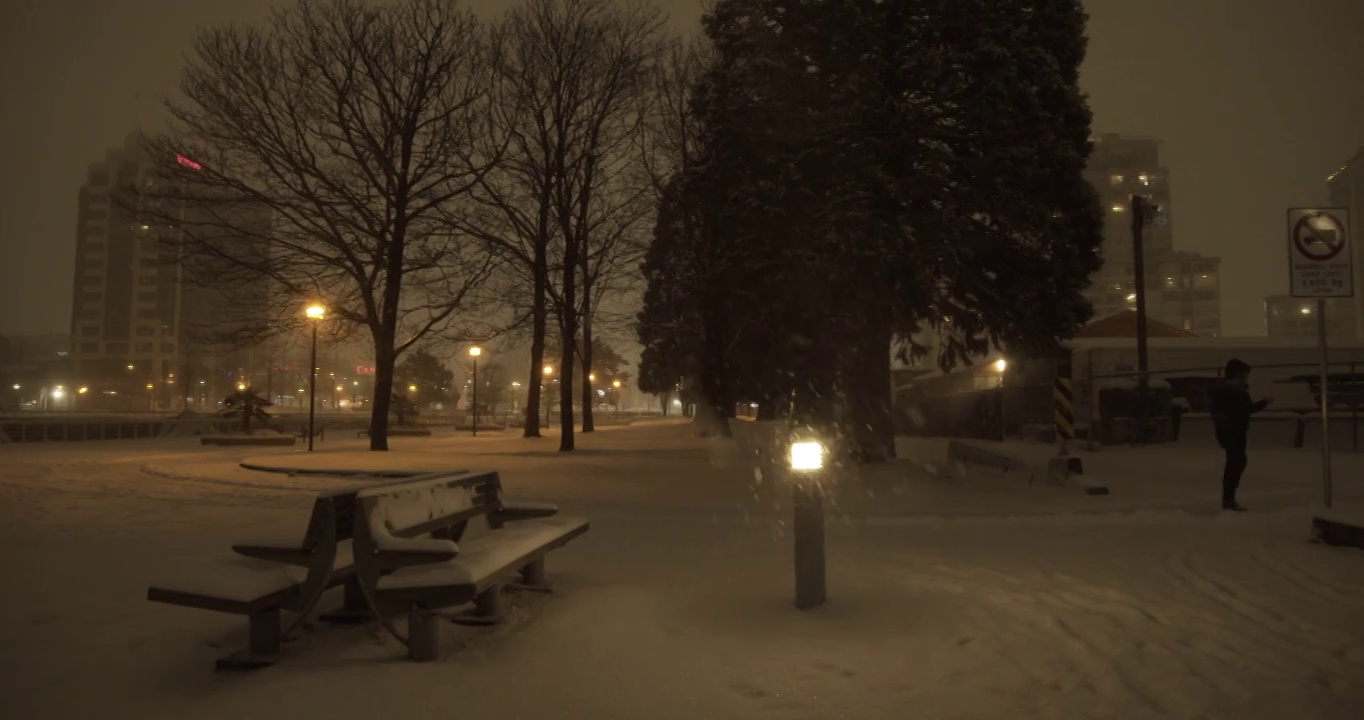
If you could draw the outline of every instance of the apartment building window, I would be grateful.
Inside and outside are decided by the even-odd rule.
[[[155,302],[157,298],[157,293],[154,291],[139,291],[137,298],[139,302]]]
[[[158,316],[154,308],[140,308],[136,310],[136,318],[141,319],[156,319]]]
[[[1110,181],[1111,185],[1115,186],[1119,186],[1123,184],[1125,180],[1124,176],[1120,174],[1115,174],[1110,176]]]
[[[175,347],[173,343],[162,343],[160,347],[162,353],[174,353]]]
[[[150,336],[155,334],[155,328],[151,326],[140,325],[136,327],[136,335],[141,336]]]
[[[100,332],[100,327],[87,325],[81,327],[80,331],[81,335],[88,336],[97,336]]]
[[[86,218],[91,221],[98,220],[102,220],[106,219],[108,215],[108,210],[101,208],[87,208],[86,213]]]
[[[107,347],[109,353],[114,354],[123,354],[128,352],[128,343],[124,342],[110,342]]]
[[[96,342],[84,342],[80,344],[81,352],[90,354],[97,353],[99,349],[99,344]]]
[[[145,352],[154,352],[155,343],[139,342],[135,344],[135,351],[140,353]]]
[[[101,298],[101,293],[97,290],[82,289],[81,300],[83,303],[90,302],[98,302]]]

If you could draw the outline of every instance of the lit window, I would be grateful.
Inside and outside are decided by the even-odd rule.
[[[1125,179],[1123,175],[1113,175],[1109,178],[1112,185],[1122,185]]]
[[[1137,179],[1139,183],[1145,186],[1149,186],[1151,181],[1151,175],[1144,173],[1137,175]]]

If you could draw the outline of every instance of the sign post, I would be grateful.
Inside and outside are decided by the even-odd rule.
[[[1348,208],[1289,208],[1288,215],[1290,290],[1294,298],[1315,298],[1320,358],[1319,378],[1321,413],[1323,492],[1325,507],[1332,507],[1332,487],[1329,426],[1329,364],[1327,340],[1326,299],[1354,297]]]

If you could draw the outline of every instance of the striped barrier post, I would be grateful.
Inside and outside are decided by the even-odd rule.
[[[1064,457],[1069,455],[1069,442],[1074,436],[1074,416],[1073,395],[1070,364],[1067,358],[1058,364],[1057,374],[1054,383],[1054,422],[1059,448],[1058,456]]]

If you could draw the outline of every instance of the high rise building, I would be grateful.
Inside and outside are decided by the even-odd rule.
[[[79,194],[71,330],[72,381],[90,386],[90,406],[163,409],[191,404],[190,398],[221,396],[230,384],[228,373],[216,371],[219,364],[237,365],[245,361],[213,331],[224,314],[221,309],[230,302],[234,317],[242,314],[243,298],[229,298],[205,281],[212,273],[202,260],[182,259],[176,238],[179,228],[154,221],[128,200],[128,189],[146,184],[152,160],[133,135],[121,147],[109,151],[104,159],[91,165]],[[203,358],[211,359],[213,367],[204,367]]]
[[[1360,228],[1364,221],[1364,146],[1361,146],[1347,162],[1327,179],[1330,206],[1349,208],[1351,232],[1352,236],[1349,240],[1353,264],[1353,297],[1347,304],[1351,306],[1354,324],[1352,340],[1364,343],[1364,245],[1364,228]],[[1328,321],[1331,314],[1328,309]]]
[[[1318,337],[1319,318],[1316,313],[1316,301],[1312,299],[1296,298],[1286,294],[1268,296],[1265,301],[1266,332],[1269,337],[1314,339]],[[1356,340],[1357,312],[1352,299],[1342,298],[1324,301],[1328,344],[1353,344]]]
[[[1173,214],[1170,174],[1159,158],[1159,139],[1105,134],[1093,138],[1094,148],[1084,175],[1096,189],[1106,216],[1102,249],[1103,265],[1092,278],[1085,295],[1094,305],[1096,319],[1135,309],[1136,301],[1130,206],[1132,194],[1147,196],[1162,209],[1159,217],[1149,224],[1143,237],[1147,316],[1200,335],[1215,337],[1220,335],[1220,259],[1174,249],[1173,236]]]

